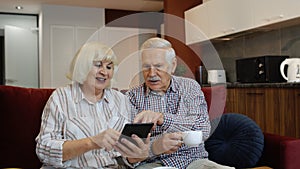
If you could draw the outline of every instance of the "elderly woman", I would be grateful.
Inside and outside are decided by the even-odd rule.
[[[117,64],[116,57],[111,49],[98,42],[91,42],[84,45],[75,56],[71,64],[68,77],[73,82],[65,87],[57,88],[49,99],[44,109],[42,117],[40,132],[36,139],[36,152],[40,160],[44,164],[42,168],[121,168],[133,167],[139,161],[146,159],[148,155],[150,136],[144,141],[135,135],[131,136],[138,144],[136,145],[123,138],[119,143],[120,132],[126,123],[130,121],[130,109],[127,98],[121,93],[110,88],[113,75],[116,69]]]

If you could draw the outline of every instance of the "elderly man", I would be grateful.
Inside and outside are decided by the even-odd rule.
[[[204,140],[209,137],[210,129],[210,125],[206,102],[200,86],[195,80],[187,78],[174,76],[173,74],[177,65],[176,54],[169,41],[160,38],[150,38],[142,45],[141,50],[142,71],[145,83],[132,88],[126,93],[134,109],[133,119],[133,123],[153,122],[155,125],[151,134],[151,143],[150,152],[151,156],[143,163],[138,167],[143,169],[161,166],[170,166],[182,169],[187,168],[199,168],[198,163],[202,163],[203,159],[207,159],[208,155],[203,142],[199,145],[193,147],[185,145],[182,141],[183,136],[182,132],[189,130],[202,130]]]

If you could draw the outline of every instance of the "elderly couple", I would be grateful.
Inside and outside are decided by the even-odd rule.
[[[182,139],[184,130],[202,130],[204,139],[209,138],[210,124],[205,99],[198,83],[191,79],[173,76],[177,64],[175,52],[170,43],[162,38],[151,38],[142,45],[141,50],[142,71],[145,83],[130,89],[125,95],[110,88],[111,80],[116,69],[117,62],[116,57],[111,49],[98,42],[91,42],[82,46],[71,63],[70,70],[68,77],[72,80],[72,84],[56,89],[48,100],[43,112],[40,132],[36,139],[36,153],[43,164],[42,168],[131,168],[148,169],[163,166],[170,166],[182,169],[197,169],[205,165],[217,168],[219,165],[207,160],[208,155],[203,143],[196,147],[190,147],[183,144]],[[154,127],[146,139],[142,139],[135,135],[130,136],[138,143],[136,145],[124,138],[118,141],[125,123],[144,123],[153,121]]]

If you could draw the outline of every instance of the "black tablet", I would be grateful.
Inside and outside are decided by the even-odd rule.
[[[150,133],[152,126],[153,128],[154,123],[130,123],[126,124],[123,130],[119,139],[125,138],[127,139],[135,144],[137,144],[131,137],[132,134],[136,134],[138,137],[143,138],[147,138],[148,134],[149,133]]]

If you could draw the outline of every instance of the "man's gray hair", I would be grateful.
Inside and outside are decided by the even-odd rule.
[[[172,47],[171,43],[168,41],[164,39],[156,37],[146,40],[142,45],[141,48],[141,52],[143,52],[143,50],[152,49],[165,49],[166,51],[166,60],[170,66],[172,63],[172,61],[175,57],[176,56],[175,51]]]

